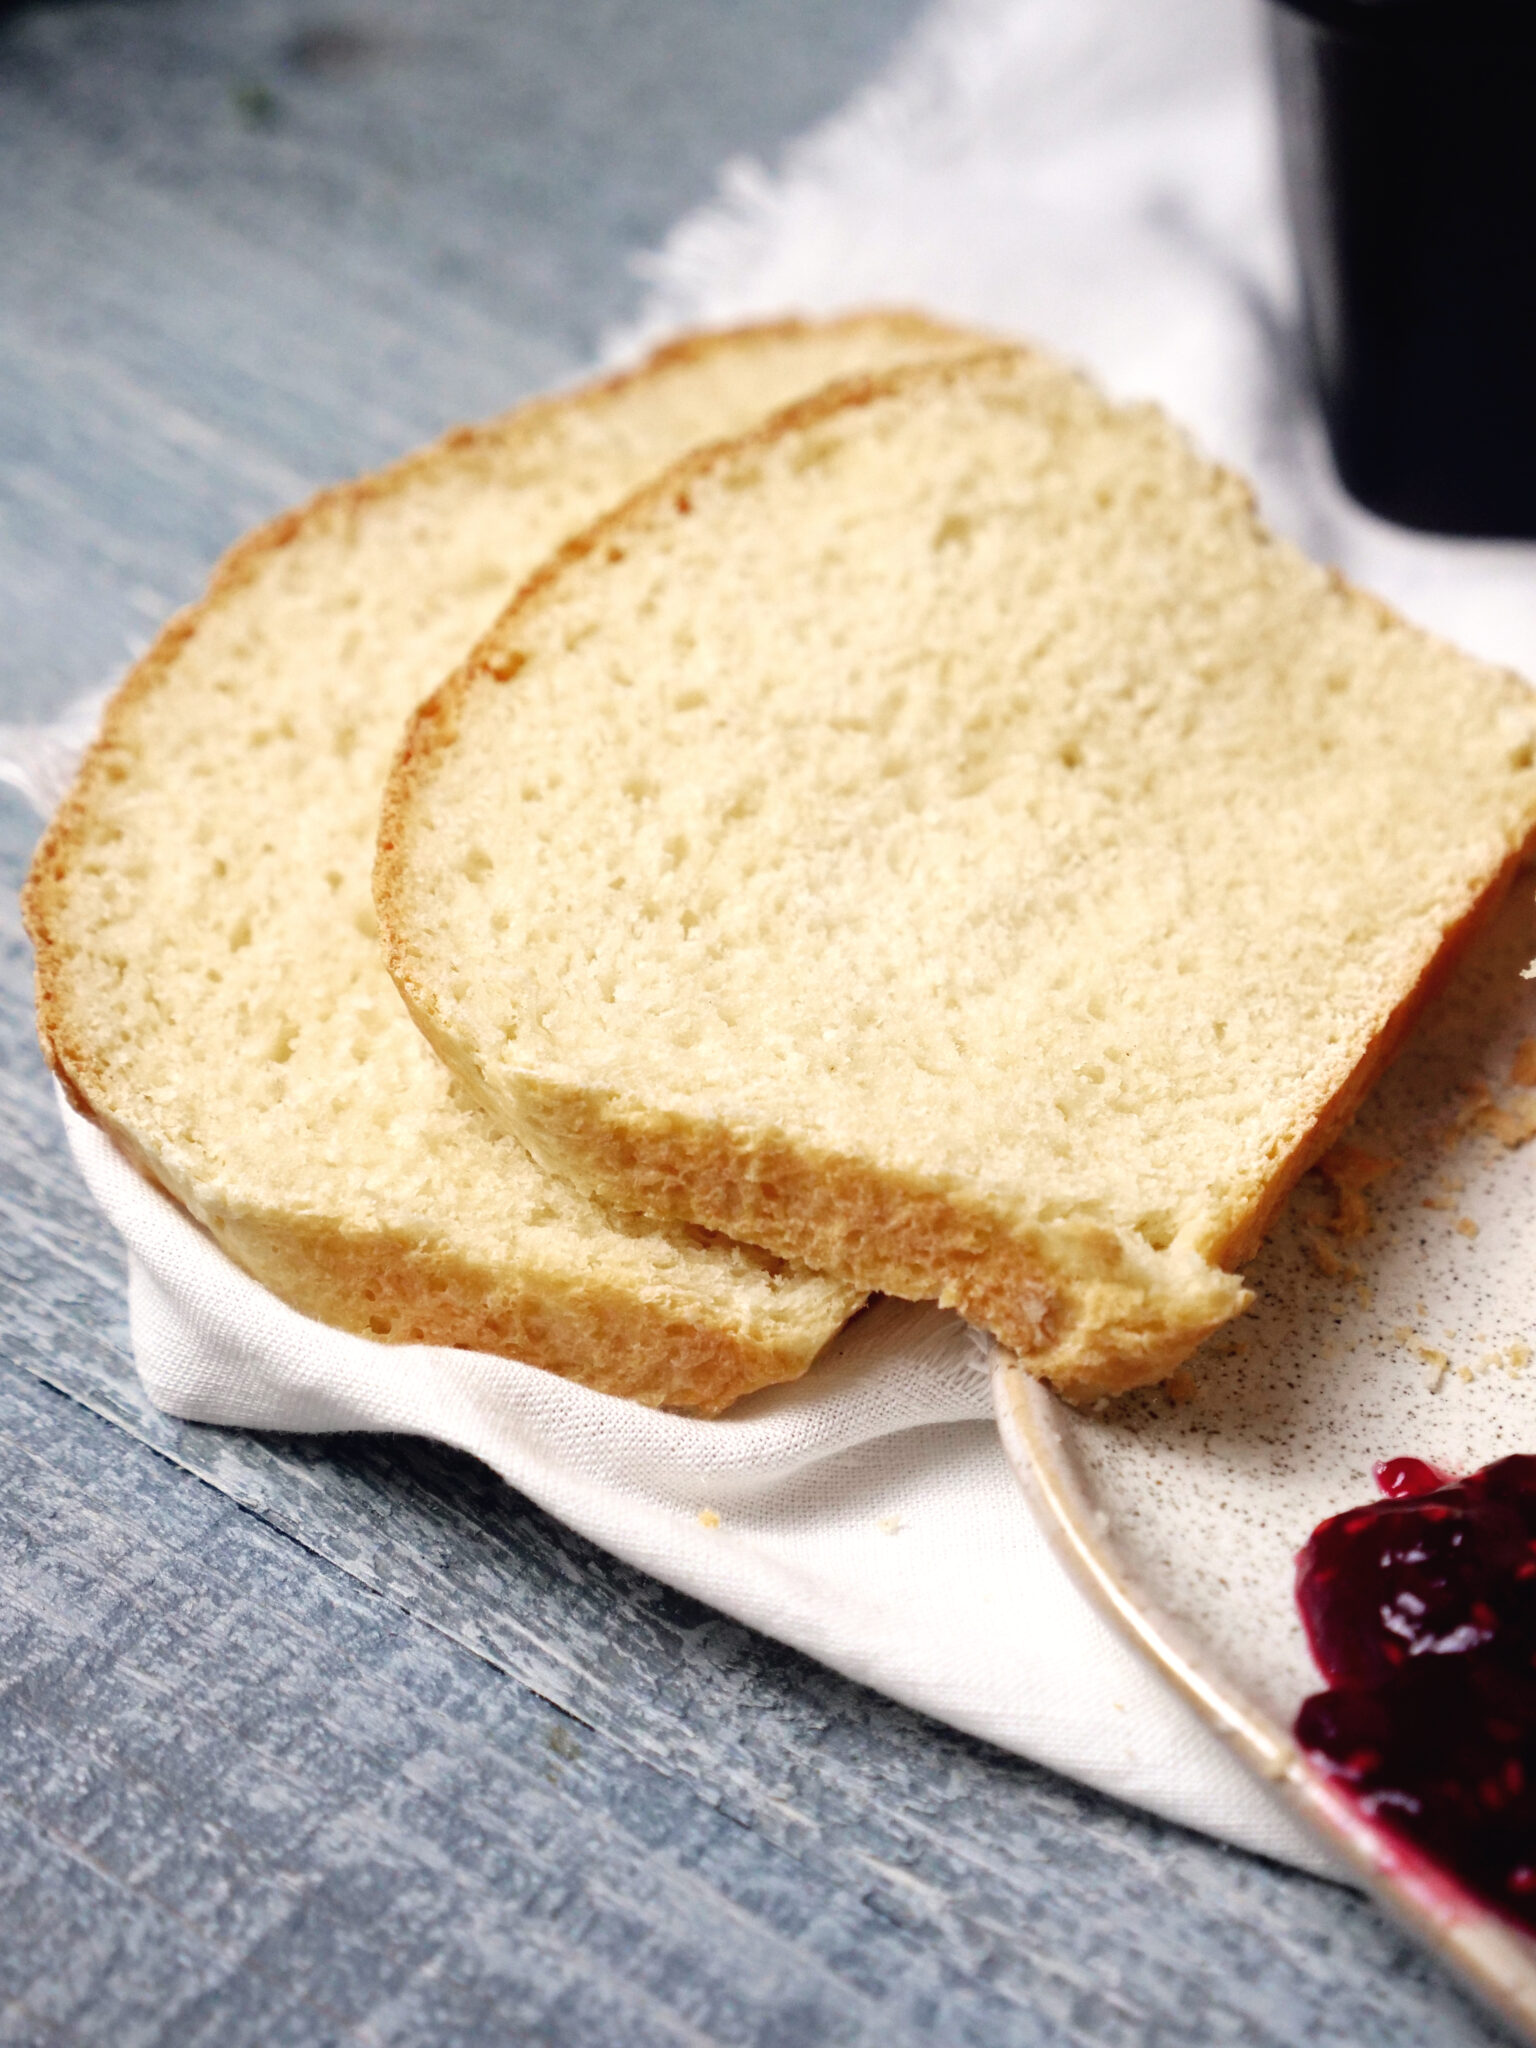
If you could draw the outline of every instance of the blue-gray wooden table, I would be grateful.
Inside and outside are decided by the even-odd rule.
[[[0,2042],[282,2048],[284,2044],[753,2044],[1255,2043],[1474,2044],[1499,2038],[1453,1987],[1355,1896],[1183,1833],[911,1715],[647,1580],[560,1528],[470,1460],[413,1440],[265,1438],[171,1423],[146,1405],[130,1368],[120,1251],[71,1170],[30,1030],[30,964],[14,900],[37,823],[0,795],[0,1334]],[[0,9],[0,719],[44,716],[114,674],[243,527],[312,489],[577,368],[638,296],[626,259],[704,195],[726,156],[772,152],[873,74],[907,26],[912,0],[96,0]]]

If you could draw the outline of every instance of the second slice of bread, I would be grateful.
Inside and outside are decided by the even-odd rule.
[[[381,1340],[462,1345],[514,1355],[613,1393],[712,1413],[755,1386],[798,1375],[861,1299],[859,1290],[687,1227],[612,1215],[543,1172],[458,1089],[413,1028],[381,961],[369,888],[379,795],[404,720],[554,546],[694,443],[741,428],[834,375],[975,343],[920,317],[875,315],[816,326],[789,324],[676,344],[637,373],[529,406],[485,428],[462,431],[388,472],[330,492],[247,541],[222,565],[205,600],[169,626],[111,704],[104,730],[35,859],[24,906],[38,954],[39,1019],[46,1051],[72,1096],[248,1270],[304,1313]]]
[[[1078,377],[1036,356],[1004,351],[892,375],[810,403],[734,446],[688,462],[566,550],[416,720],[387,797],[376,889],[393,970],[421,1024],[486,1104],[551,1166],[611,1200],[721,1229],[864,1286],[954,1304],[1078,1399],[1160,1378],[1247,1299],[1238,1272],[1291,1183],[1346,1120],[1456,943],[1504,888],[1536,819],[1536,701],[1518,679],[1462,658],[1264,533],[1243,484],[1205,463],[1153,408],[1114,408]]]

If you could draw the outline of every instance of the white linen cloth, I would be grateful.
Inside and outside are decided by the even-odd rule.
[[[474,1453],[565,1523],[673,1585],[911,1706],[1179,1821],[1310,1868],[1324,1868],[1319,1852],[1080,1598],[1032,1523],[996,1442],[981,1350],[955,1318],[887,1303],[859,1320],[806,1383],[757,1395],[715,1423],[652,1414],[482,1353],[378,1345],[307,1322],[243,1274],[95,1130],[65,1109],[69,1140],[91,1190],[128,1245],[134,1355],[149,1395],[168,1412],[200,1421],[285,1430],[389,1429],[430,1435]],[[730,166],[718,201],[684,222],[645,267],[652,286],[642,317],[608,348],[618,358],[674,325],[896,298],[1034,336],[1085,362],[1118,394],[1162,397],[1213,451],[1255,474],[1271,521],[1476,650],[1536,669],[1534,551],[1398,534],[1349,506],[1330,479],[1319,434],[1299,395],[1294,301],[1280,220],[1256,15],[1231,0],[954,0],[926,16],[884,79],[788,155],[779,173]],[[95,712],[91,706],[55,729],[0,731],[0,775],[49,809]]]

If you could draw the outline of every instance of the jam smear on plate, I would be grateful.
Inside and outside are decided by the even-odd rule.
[[[1418,1459],[1397,1457],[1375,1468],[1385,1498],[1323,1521],[1298,1557],[1297,1600],[1315,1659],[1330,1689],[1306,1699],[1294,1728],[1298,1742],[1377,1826],[1434,1863],[1492,1910],[1536,1933],[1536,1456],[1509,1456],[1464,1479],[1449,1479]]]

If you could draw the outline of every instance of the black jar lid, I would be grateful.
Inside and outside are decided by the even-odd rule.
[[[1536,0],[1276,0],[1278,4],[1352,40],[1381,43],[1438,43],[1498,40],[1536,44]]]

